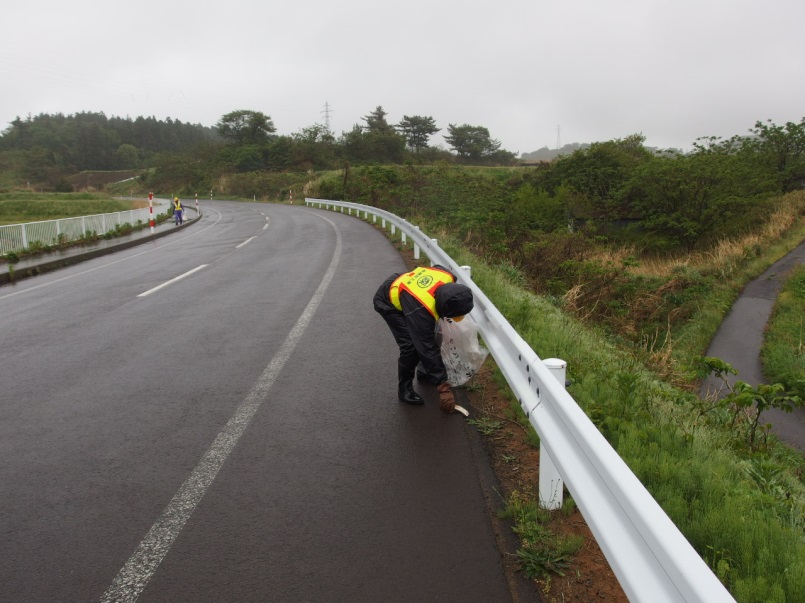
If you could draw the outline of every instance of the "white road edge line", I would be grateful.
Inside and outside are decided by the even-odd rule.
[[[254,237],[251,237],[240,244],[236,246],[236,249],[239,249],[243,247],[256,238],[256,236],[252,236]]]
[[[261,405],[308,326],[330,284],[340,259],[342,245],[341,236],[335,224],[327,218],[323,218],[336,229],[336,245],[334,254],[327,271],[307,306],[277,353],[272,359],[245,398],[184,483],[179,489],[102,597],[101,603],[134,603],[147,584],[228,457]]]
[[[203,264],[189,271],[155,287],[149,290],[139,294],[137,297],[144,297],[149,295],[159,290],[187,277],[209,265]]]

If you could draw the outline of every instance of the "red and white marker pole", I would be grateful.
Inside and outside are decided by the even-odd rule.
[[[196,193],[195,196],[195,200],[197,216],[197,218],[199,214],[198,197],[198,193]]]
[[[150,232],[153,234],[155,230],[155,223],[153,211],[153,193],[149,191],[149,218]]]

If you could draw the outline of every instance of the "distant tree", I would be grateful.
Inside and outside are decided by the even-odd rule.
[[[350,132],[344,133],[339,141],[340,145],[343,150],[345,159],[357,163],[398,163],[402,161],[405,144],[403,137],[394,132],[383,134],[379,132],[366,131],[364,127],[355,124]]]
[[[448,124],[448,134],[444,137],[449,146],[462,158],[477,160],[481,159],[494,153],[500,148],[500,142],[492,139],[487,128],[479,126],[473,126],[466,124],[459,126],[452,124]]]
[[[759,162],[775,172],[779,180],[781,189],[786,192],[802,187],[805,176],[805,117],[798,123],[788,122],[784,125],[776,125],[769,120],[765,123],[758,121],[750,132],[754,135],[746,140],[746,145],[756,153]]]
[[[300,169],[325,169],[336,166],[337,149],[334,136],[327,126],[320,124],[313,124],[292,135],[293,145],[292,151],[293,163]]]
[[[130,144],[122,144],[117,149],[116,154],[122,168],[132,168],[139,167],[139,156],[136,147]]]
[[[638,230],[647,247],[656,250],[684,248],[689,250],[709,241],[732,236],[750,229],[753,223],[760,223],[767,206],[763,201],[774,193],[775,181],[770,178],[759,178],[751,163],[747,163],[742,154],[704,153],[700,152],[673,158],[656,157],[642,163],[636,167],[617,193],[621,216],[639,220]]]
[[[404,115],[402,120],[395,128],[402,134],[411,150],[416,153],[428,146],[429,137],[441,130],[436,127],[433,117],[415,116],[410,116]]]
[[[592,208],[593,217],[614,219],[628,217],[628,211],[619,208],[616,197],[619,190],[638,166],[654,158],[654,155],[643,146],[644,138],[640,133],[625,138],[599,143],[594,143],[587,148],[576,151],[569,156],[562,156],[553,163],[551,169],[540,175],[540,185],[552,192],[564,184],[568,185],[586,198],[588,207]]]
[[[244,110],[237,110],[224,115],[216,125],[216,129],[223,138],[237,145],[258,145],[268,142],[272,134],[277,131],[270,117],[258,111]]]
[[[394,163],[402,161],[405,144],[405,140],[386,120],[386,113],[380,105],[372,112],[361,119],[366,122],[366,126],[355,124],[350,132],[343,133],[339,142],[344,152],[344,159],[360,163]]]
[[[361,118],[363,120],[367,123],[367,129],[368,133],[372,133],[384,135],[391,135],[396,134],[395,129],[386,121],[387,112],[383,110],[382,106],[377,106],[375,110],[368,115]]]

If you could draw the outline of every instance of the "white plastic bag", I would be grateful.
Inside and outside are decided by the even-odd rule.
[[[459,386],[464,384],[479,370],[489,353],[479,342],[477,326],[471,316],[467,315],[462,321],[456,322],[448,318],[439,321],[439,329],[441,337],[441,356],[447,372],[448,380],[451,386]]]

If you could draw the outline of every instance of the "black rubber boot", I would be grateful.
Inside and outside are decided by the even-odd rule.
[[[432,377],[421,368],[416,368],[416,376],[418,381],[432,385],[436,385],[438,384],[436,379]]]
[[[425,402],[413,388],[413,383],[414,371],[398,363],[398,396],[400,401],[408,404],[417,405],[421,405]]]

